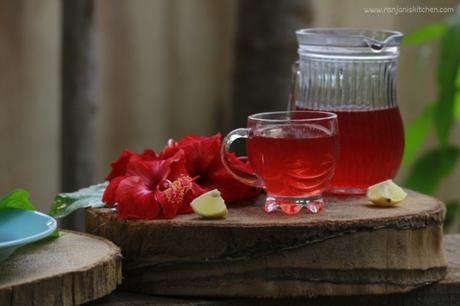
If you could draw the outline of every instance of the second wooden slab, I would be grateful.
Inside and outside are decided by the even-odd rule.
[[[121,281],[121,258],[120,249],[107,240],[87,234],[67,231],[62,230],[60,238],[52,239],[47,239],[25,246],[16,251],[9,259],[0,264],[0,306],[45,306],[49,305],[60,306],[80,305],[111,293]]]
[[[252,306],[256,305],[273,306],[283,305],[298,306],[351,306],[439,306],[456,306],[460,305],[460,234],[452,234],[444,236],[444,245],[446,250],[448,261],[448,265],[446,278],[439,282],[417,289],[405,294],[374,295],[360,296],[343,296],[310,298],[282,299],[260,299],[248,298],[214,299],[206,298],[196,299],[198,298],[191,299],[171,297],[163,297],[117,291],[104,298],[98,300],[90,304],[92,306],[122,306],[131,305],[154,306],[161,306],[165,305],[172,306],[228,306],[243,305]]]
[[[287,216],[280,214],[265,214],[261,206],[262,198],[256,203],[243,203],[233,206],[226,220],[202,220],[195,215],[182,215],[172,220],[126,221],[119,219],[113,211],[106,209],[91,209],[87,211],[87,228],[89,232],[108,238],[121,247],[124,257],[124,289],[157,295],[212,296],[289,297],[332,295],[376,294],[402,292],[442,279],[446,272],[446,260],[442,246],[442,225],[445,209],[443,203],[433,198],[410,191],[408,198],[396,208],[375,208],[364,197],[344,198],[329,198],[327,206],[319,215],[302,214],[295,216]]]

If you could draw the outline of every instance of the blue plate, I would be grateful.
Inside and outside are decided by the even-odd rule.
[[[39,240],[48,236],[56,229],[57,223],[55,219],[39,212],[7,208],[9,209],[0,209],[0,263],[14,252],[18,248],[26,244]]]

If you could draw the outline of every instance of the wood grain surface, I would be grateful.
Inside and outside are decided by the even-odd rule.
[[[99,237],[81,233],[66,231],[61,231],[61,237],[54,239],[47,239],[21,248],[14,253],[12,257],[0,264],[0,306],[46,306],[77,305],[100,298],[112,292],[121,281],[121,258],[120,249],[111,242]]]
[[[446,278],[440,281],[414,290],[403,294],[373,295],[345,296],[287,299],[256,299],[250,298],[228,299],[195,298],[163,297],[132,293],[123,291],[116,291],[108,296],[89,304],[89,306],[157,306],[161,305],[180,306],[200,306],[217,305],[221,306],[240,305],[261,305],[265,306],[278,305],[328,306],[347,306],[351,305],[356,306],[366,306],[370,305],[377,306],[455,306],[460,305],[460,234],[445,235],[444,244],[448,259],[448,265]]]
[[[318,215],[303,214],[288,217],[279,213],[266,215],[262,210],[263,197],[254,202],[240,203],[231,207],[227,218],[223,220],[203,220],[195,215],[182,215],[172,220],[127,221],[119,219],[114,212],[108,209],[91,209],[87,211],[87,231],[108,238],[120,247],[125,258],[123,288],[130,291],[160,295],[190,296],[247,297],[268,297],[272,298],[378,294],[406,292],[420,286],[443,279],[446,272],[446,260],[442,244],[442,226],[445,210],[443,203],[431,197],[409,191],[409,197],[398,206],[391,208],[380,208],[373,206],[365,197],[327,198],[327,207]]]

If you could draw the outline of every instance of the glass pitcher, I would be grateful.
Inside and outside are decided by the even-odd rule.
[[[316,29],[303,29],[296,32],[299,45],[299,60],[294,64],[291,94],[289,101],[289,110],[321,110],[338,114],[339,136],[339,157],[337,161],[335,173],[328,192],[338,194],[364,194],[369,186],[384,180],[394,178],[400,166],[404,147],[404,134],[402,121],[396,98],[396,73],[400,42],[403,35],[399,32],[382,30],[320,28]]]

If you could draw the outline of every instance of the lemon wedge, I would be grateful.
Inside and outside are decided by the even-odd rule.
[[[224,201],[220,194],[219,190],[215,189],[207,192],[196,198],[191,202],[191,206],[194,212],[203,217],[211,219],[218,218],[224,218],[227,214],[228,211]]]
[[[406,198],[407,194],[405,191],[391,180],[387,180],[382,182],[381,182],[369,187],[367,192],[367,196],[375,205],[382,206],[393,206],[397,204]]]

